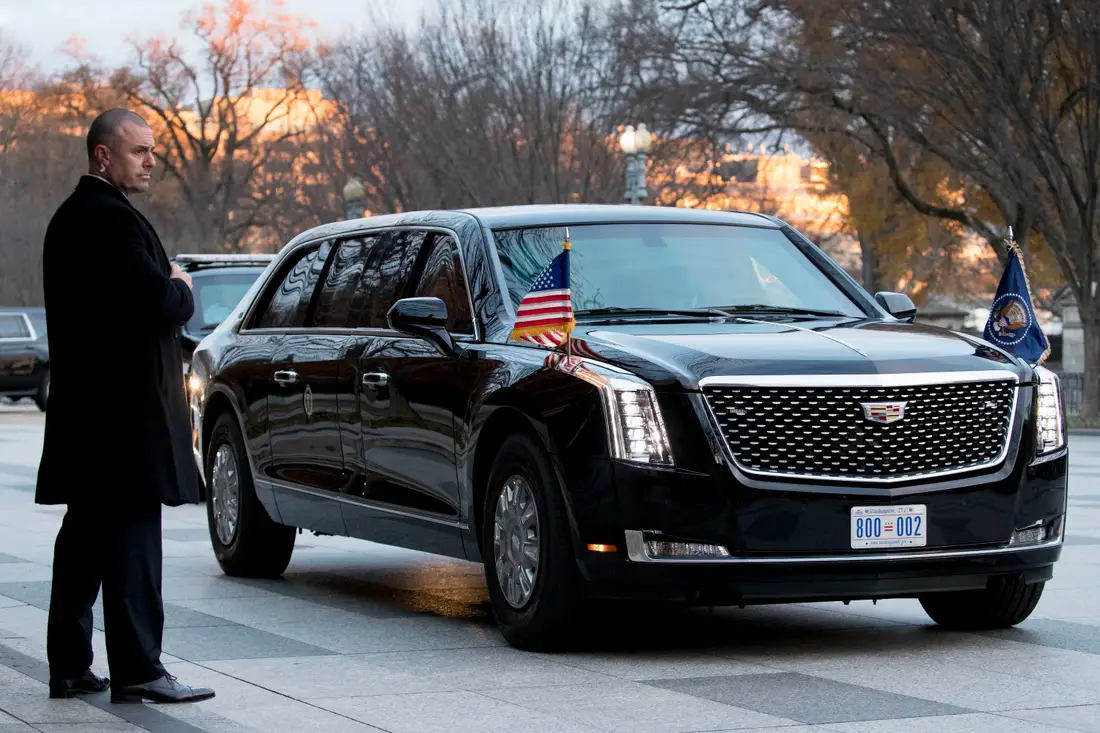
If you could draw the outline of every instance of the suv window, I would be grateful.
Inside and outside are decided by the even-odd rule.
[[[324,242],[318,247],[312,248],[302,254],[286,273],[277,287],[271,293],[262,313],[254,324],[253,328],[291,328],[303,326],[315,290],[331,250],[331,242]]]
[[[381,237],[375,235],[369,235],[340,242],[335,253],[324,283],[318,292],[317,303],[310,325],[316,327],[341,328],[354,327],[361,318],[367,303],[369,290],[362,283],[372,254],[377,254],[375,246]]]
[[[31,335],[24,319],[21,314],[0,314],[0,339],[18,339],[29,338]]]
[[[388,234],[370,251],[360,287],[365,291],[365,307],[356,319],[358,327],[383,329],[388,328],[386,316],[390,307],[407,292],[416,257],[427,236],[426,231],[399,230]]]
[[[415,296],[440,298],[446,304],[448,312],[448,331],[458,334],[473,335],[473,323],[467,286],[461,264],[456,243],[452,235],[433,235],[426,257],[422,257],[423,264],[419,269],[421,273],[419,282],[414,292]]]

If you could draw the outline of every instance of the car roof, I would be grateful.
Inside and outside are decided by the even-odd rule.
[[[460,210],[479,218],[491,228],[514,228],[538,226],[557,226],[608,223],[658,223],[662,222],[726,224],[773,228],[783,226],[779,221],[765,215],[747,212],[652,206],[581,204],[551,204],[471,208]]]
[[[786,226],[781,220],[764,214],[736,211],[724,211],[670,207],[591,204],[536,204],[494,207],[420,210],[326,223],[300,233],[289,242],[288,246],[307,240],[350,235],[367,227],[422,226],[451,224],[458,217],[475,217],[491,229],[548,226],[562,226],[603,223],[657,223],[664,222],[721,224],[773,228]]]

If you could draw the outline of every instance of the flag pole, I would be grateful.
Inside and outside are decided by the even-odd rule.
[[[571,324],[566,326],[566,349],[567,363],[571,363],[572,359],[572,329]],[[571,246],[569,228],[566,226],[565,237],[563,243],[563,247],[566,252],[571,251]],[[566,277],[569,278],[569,269],[571,264],[569,255],[566,256]]]

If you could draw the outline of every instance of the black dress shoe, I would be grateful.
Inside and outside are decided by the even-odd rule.
[[[108,678],[96,676],[89,668],[81,677],[70,679],[51,679],[49,683],[49,698],[71,698],[80,694],[90,694],[102,692],[108,689],[110,683]]]
[[[178,682],[177,678],[167,673],[165,676],[153,681],[137,685],[117,686],[112,689],[111,703],[139,703],[145,700],[162,703],[173,703],[196,702],[214,697],[216,693],[212,689],[186,686]]]

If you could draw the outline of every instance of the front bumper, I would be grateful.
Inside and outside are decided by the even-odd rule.
[[[838,557],[832,556],[712,559],[708,560],[669,559],[599,558],[583,563],[590,595],[597,597],[680,601],[703,605],[740,605],[797,602],[843,601],[892,598],[913,598],[927,593],[985,589],[992,577],[1017,576],[1032,584],[1052,579],[1054,565],[1060,556],[1062,536],[1035,546],[991,548],[953,552],[898,553],[890,557]],[[628,534],[627,553],[633,553],[632,542]]]

